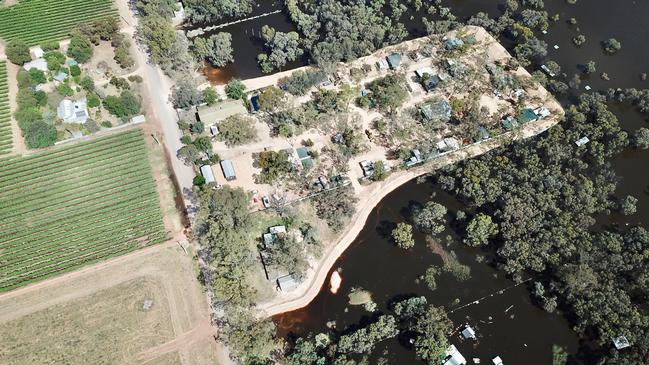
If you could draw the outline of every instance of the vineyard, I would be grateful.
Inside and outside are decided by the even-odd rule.
[[[0,155],[6,154],[10,152],[12,147],[12,138],[10,109],[8,95],[8,82],[6,61],[0,61]]]
[[[142,132],[138,129],[28,157],[13,157],[0,159],[0,270],[0,293],[95,262],[164,241],[166,237],[158,196],[150,168]]]
[[[0,37],[6,41],[20,39],[30,45],[35,45],[47,41],[61,40],[67,37],[74,28],[83,23],[110,16],[117,16],[117,11],[111,0],[23,0],[15,5],[0,8]]]

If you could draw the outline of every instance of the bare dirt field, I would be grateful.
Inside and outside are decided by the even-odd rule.
[[[216,346],[209,320],[206,298],[196,279],[194,263],[175,242],[169,242],[57,278],[5,294],[0,297],[0,338],[4,339],[0,352],[0,364],[34,364],[55,363],[78,364],[217,364]]]

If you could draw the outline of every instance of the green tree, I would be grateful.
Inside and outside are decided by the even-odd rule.
[[[418,229],[427,233],[438,234],[445,230],[445,216],[448,210],[442,205],[433,201],[425,203],[424,207],[415,209],[413,213],[413,220]]]
[[[415,246],[415,242],[413,236],[413,231],[411,225],[406,223],[400,222],[392,232],[392,237],[398,247],[405,249],[409,249]]]
[[[253,119],[242,115],[234,115],[227,118],[223,121],[219,123],[219,139],[225,142],[228,147],[246,144],[255,141],[257,138],[257,131],[254,125],[255,123]]]
[[[87,76],[86,76],[82,78],[79,84],[86,92],[89,92],[94,91],[95,87],[95,85],[93,79]]]
[[[258,55],[258,61],[263,72],[269,73],[274,69],[281,69],[287,62],[294,61],[304,53],[300,45],[300,40],[298,32],[291,32],[285,33],[277,31],[271,27],[264,25],[261,30],[262,37],[265,41],[265,46],[271,52],[268,54],[262,54]]]
[[[374,181],[382,181],[386,179],[389,174],[389,172],[386,168],[386,167],[383,161],[380,160],[373,163],[373,167],[374,169],[371,178]]]
[[[215,88],[210,86],[206,88],[202,91],[202,93],[203,101],[208,105],[213,105],[219,100],[219,96]]]
[[[231,44],[232,37],[230,33],[224,32],[220,32],[207,37],[209,38],[196,37],[193,41],[191,49],[199,60],[206,59],[213,67],[222,67],[234,61],[232,45]]]
[[[57,87],[57,91],[61,96],[68,97],[74,95],[74,91],[68,84],[62,83]]]
[[[34,68],[33,68],[28,71],[30,82],[30,84],[36,85],[41,84],[47,83],[47,79],[44,72],[38,69]]]
[[[201,187],[199,186],[201,186],[205,185],[206,181],[204,177],[202,175],[198,175],[193,178],[193,185]]]
[[[565,348],[561,346],[557,345],[553,345],[552,348],[552,365],[565,365],[567,361],[568,357],[568,353],[567,353]]]
[[[246,87],[245,86],[241,81],[237,79],[232,79],[234,80],[229,81],[225,88],[226,95],[230,98],[233,99],[243,99],[245,96],[245,91]]]
[[[171,100],[175,108],[186,109],[199,104],[203,102],[203,93],[198,89],[198,85],[193,77],[189,75],[186,75],[177,81],[172,90]]]
[[[446,315],[443,308],[438,308],[430,305],[427,310],[417,320],[412,329],[418,334],[414,344],[415,350],[417,357],[431,364],[436,364],[441,362],[444,358],[445,352],[448,347],[447,333],[450,333],[453,325]]]
[[[633,138],[633,143],[635,148],[641,149],[644,150],[649,149],[649,129],[644,127],[642,127],[635,131]]]
[[[487,244],[489,238],[498,233],[498,227],[492,220],[491,216],[482,213],[478,213],[467,226],[467,236],[465,243],[471,246],[478,246]]]
[[[259,96],[259,104],[261,111],[272,112],[276,111],[285,105],[285,93],[280,89],[274,86],[269,86],[262,91]]]
[[[621,201],[620,204],[620,210],[623,214],[627,216],[636,213],[637,209],[637,205],[638,199],[630,195],[626,195]]]
[[[118,96],[110,95],[103,100],[103,105],[106,110],[113,115],[119,118],[124,119],[131,117],[140,113],[141,109],[140,101],[134,94],[129,91],[124,91]]]
[[[93,53],[92,43],[90,41],[87,37],[79,33],[77,33],[72,35],[69,46],[68,45],[67,55],[80,63],[84,63],[88,61],[92,57]]]
[[[613,54],[618,52],[621,48],[622,46],[620,42],[614,38],[610,38],[602,42],[602,46],[605,52],[609,54]]]
[[[31,56],[30,54],[28,45],[24,42],[18,39],[14,39],[7,44],[5,51],[7,57],[9,61],[17,65],[22,65],[31,60]]]

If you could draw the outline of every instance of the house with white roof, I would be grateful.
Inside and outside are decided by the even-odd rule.
[[[23,68],[27,71],[32,70],[30,69],[35,68],[41,71],[46,72],[48,71],[47,61],[43,58],[39,58],[32,61],[28,62],[23,65]]]
[[[86,98],[75,101],[65,99],[61,101],[57,109],[57,116],[61,119],[66,123],[78,123],[82,124],[87,122],[88,116],[87,103]]]

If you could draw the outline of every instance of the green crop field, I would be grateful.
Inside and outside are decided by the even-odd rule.
[[[20,39],[32,46],[46,41],[59,40],[66,38],[74,28],[83,23],[110,16],[117,16],[117,10],[113,5],[112,0],[21,0],[18,4],[7,7],[0,8],[0,37],[6,41]]]
[[[142,132],[137,129],[91,141],[52,150],[28,157],[15,157],[0,159],[0,262],[0,292],[9,290],[92,263],[164,241],[166,237],[158,195],[152,175]]]
[[[8,97],[8,81],[6,63],[5,61],[0,61],[0,156],[11,151],[12,145],[11,116]]]

